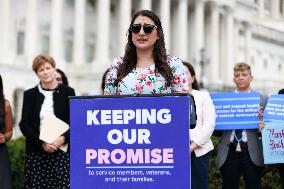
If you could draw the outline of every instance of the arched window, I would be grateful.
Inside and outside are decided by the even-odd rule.
[[[263,67],[265,70],[268,66],[268,60],[266,59],[264,59],[263,63]]]

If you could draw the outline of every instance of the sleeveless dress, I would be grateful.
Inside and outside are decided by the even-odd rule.
[[[0,188],[3,189],[12,189],[11,180],[11,175],[10,164],[9,160],[7,147],[5,143],[4,144],[0,144]],[[3,133],[4,129],[4,121],[3,116],[0,116],[0,132]]]

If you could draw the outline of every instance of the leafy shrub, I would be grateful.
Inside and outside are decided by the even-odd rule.
[[[21,189],[23,188],[23,184],[24,166],[25,146],[25,138],[23,137],[21,137],[14,140],[10,140],[7,144],[9,153],[10,162],[12,174],[12,177],[13,189]]]
[[[24,137],[17,138],[19,139],[12,140],[8,142],[8,147],[11,165],[12,172],[13,188],[16,189],[22,189],[23,183],[24,165],[25,145],[25,141]],[[216,162],[217,150],[216,151],[218,142],[220,142],[220,138],[216,137],[212,137],[215,148],[211,153],[210,161],[209,184],[209,189],[220,189],[222,185],[222,178],[220,172],[217,168]],[[281,184],[279,175],[277,170],[274,165],[270,165],[265,167],[262,178],[262,189],[281,189]],[[241,178],[240,189],[244,189],[244,182]]]

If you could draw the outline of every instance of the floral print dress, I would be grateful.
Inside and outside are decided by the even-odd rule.
[[[104,91],[106,92],[113,93],[119,95],[127,95],[132,94],[136,95],[141,94],[155,94],[174,93],[183,91],[188,90],[188,85],[186,76],[184,71],[182,62],[179,58],[172,56],[168,56],[168,62],[172,71],[174,78],[171,86],[167,86],[166,83],[167,83],[165,79],[155,68],[155,63],[146,68],[135,68],[125,77],[119,82],[117,87],[114,86],[114,82],[117,77],[117,69],[120,65],[124,63],[121,57],[115,58],[112,64],[106,77],[105,83],[105,87]]]

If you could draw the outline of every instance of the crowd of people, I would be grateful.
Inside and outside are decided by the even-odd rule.
[[[265,97],[263,96],[259,113],[259,129],[241,130],[233,130],[214,132],[215,124],[215,108],[208,92],[200,91],[193,66],[177,57],[167,54],[165,46],[164,35],[160,19],[154,12],[147,10],[141,10],[134,15],[128,30],[128,38],[124,56],[115,58],[109,69],[104,73],[101,87],[105,95],[122,95],[189,93],[194,97],[197,117],[195,128],[190,129],[189,151],[191,158],[191,189],[208,189],[209,163],[210,153],[214,148],[211,138],[213,134],[222,138],[218,146],[217,165],[221,172],[223,180],[223,189],[239,189],[241,174],[244,179],[247,189],[261,189],[261,175],[264,167],[260,131],[265,125],[262,119],[265,102]],[[38,85],[24,92],[22,116],[19,126],[26,139],[26,148],[24,174],[24,188],[70,188],[70,154],[69,150],[65,153],[59,149],[63,144],[69,144],[70,138],[69,129],[50,144],[39,139],[42,120],[46,114],[52,114],[63,121],[69,124],[69,96],[75,96],[75,91],[69,85],[66,75],[61,70],[56,68],[55,60],[49,55],[39,54],[33,61],[32,68],[39,80]],[[12,188],[8,153],[6,143],[12,136],[13,123],[11,106],[4,96],[2,79],[0,75],[0,188],[8,189]],[[245,63],[237,63],[234,68],[233,80],[236,86],[235,93],[249,93],[254,91],[250,85],[253,79],[250,66]],[[279,164],[279,171],[283,183],[284,179],[283,164]],[[279,92],[283,94],[284,89]]]

